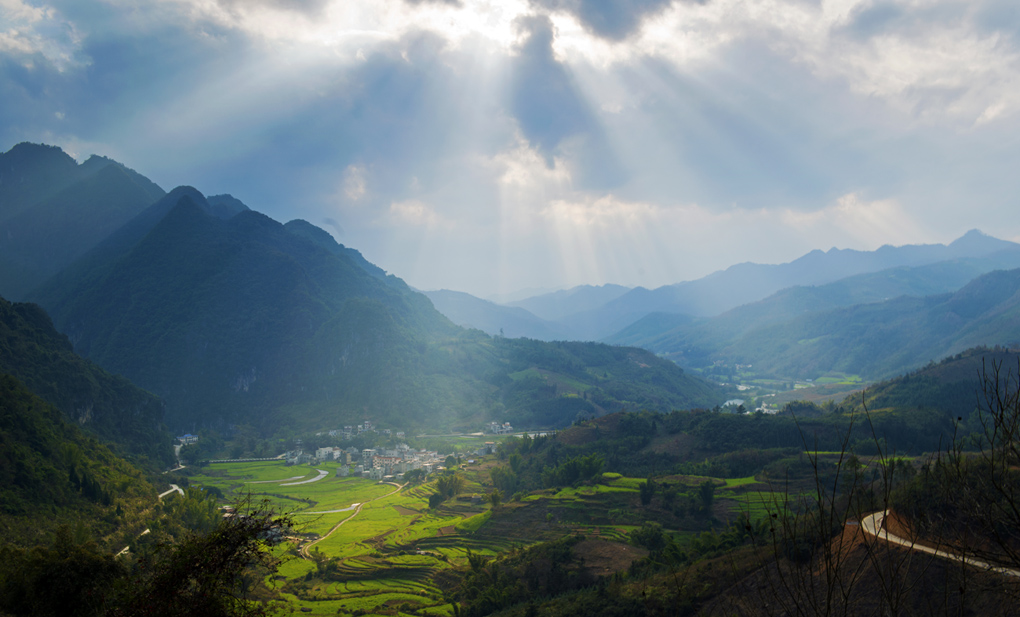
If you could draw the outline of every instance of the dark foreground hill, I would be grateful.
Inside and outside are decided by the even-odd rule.
[[[140,471],[116,456],[96,439],[65,420],[59,410],[33,394],[16,379],[8,375],[0,375],[0,542],[12,545],[29,545],[52,532],[60,524],[76,526],[101,537],[129,524],[128,515],[142,505],[149,506],[155,493]]]
[[[140,464],[161,468],[174,462],[170,438],[163,425],[163,404],[157,397],[137,387],[124,378],[113,375],[75,354],[68,338],[55,330],[49,317],[38,305],[8,302],[0,297],[0,372],[12,375],[22,382],[33,392],[63,412],[68,420],[111,443],[123,454],[136,458]]]
[[[516,343],[457,327],[435,310],[429,300],[308,223],[296,221],[283,225],[253,211],[221,212],[194,189],[176,188],[44,286],[34,296],[84,356],[161,396],[167,405],[167,423],[177,431],[247,422],[263,429],[332,427],[369,418],[385,425],[430,428],[477,425],[491,419],[525,422],[533,426],[556,426],[572,420],[579,414],[599,414],[628,406],[661,409],[714,405],[724,400],[719,388],[687,375],[676,366],[638,349],[613,350],[603,345],[557,346],[531,341]]]

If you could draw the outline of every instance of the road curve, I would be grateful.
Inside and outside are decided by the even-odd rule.
[[[349,516],[336,524],[329,532],[320,538],[312,542],[305,545],[299,549],[299,554],[305,559],[311,559],[309,551],[311,547],[326,539],[347,522],[351,520],[360,513],[364,505],[373,501],[387,497],[401,490],[407,484],[386,483],[396,487],[393,491],[372,499],[368,502],[357,504],[351,504],[357,506],[353,513]]]
[[[325,470],[316,469],[318,475],[310,479],[294,482],[288,482],[278,485],[281,486],[293,486],[311,483],[321,480],[327,476],[329,472]]]
[[[185,494],[183,490],[178,485],[174,484],[170,484],[170,489],[158,495],[158,498],[161,500],[166,496],[176,492],[183,496]]]
[[[891,533],[885,528],[884,519],[888,512],[887,510],[873,513],[863,518],[860,525],[865,532],[884,540],[911,549],[954,561],[961,562],[984,570],[1009,576],[1020,577],[1020,570],[1008,568],[992,564],[973,558],[919,544]]]

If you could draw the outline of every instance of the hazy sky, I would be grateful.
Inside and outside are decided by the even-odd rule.
[[[483,295],[522,288],[608,283],[654,286],[695,278],[740,261],[783,263],[817,247],[872,249],[886,243],[949,242],[971,228],[1020,242],[1020,7],[1015,0],[910,1],[800,0],[415,0],[0,0],[0,151],[24,140],[59,145],[80,160],[93,153],[111,156],[167,188],[188,183],[207,194],[230,193],[281,222],[300,217],[321,226],[380,266],[422,289],[451,288]]]

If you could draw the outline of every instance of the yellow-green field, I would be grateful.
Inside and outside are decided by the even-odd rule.
[[[336,464],[286,467],[283,461],[264,462],[211,464],[189,474],[192,486],[216,487],[232,498],[248,495],[255,502],[267,499],[277,511],[289,513],[296,523],[295,535],[304,538],[275,549],[284,560],[273,583],[282,599],[278,609],[283,613],[296,612],[313,615],[333,615],[361,611],[369,615],[393,615],[426,609],[433,615],[451,614],[452,609],[432,582],[436,573],[466,561],[466,548],[491,555],[511,546],[512,542],[479,541],[467,538],[487,521],[487,503],[471,504],[471,494],[485,492],[467,469],[465,494],[432,511],[428,507],[428,497],[434,490],[427,486],[409,487],[358,478],[335,477]],[[299,553],[300,546],[311,545],[310,560]],[[326,477],[310,482],[320,475],[318,470],[327,471]]]
[[[280,596],[279,612],[329,616],[360,611],[368,615],[453,614],[437,582],[446,570],[466,564],[467,550],[486,556],[575,533],[621,542],[643,521],[637,493],[644,479],[606,473],[597,484],[538,491],[517,502],[505,503],[494,512],[484,500],[471,500],[488,492],[486,462],[461,469],[466,481],[462,494],[431,510],[427,500],[435,489],[428,485],[410,487],[359,478],[336,478],[335,464],[290,467],[274,462],[211,464],[190,474],[192,486],[216,487],[232,498],[249,495],[253,501],[268,499],[279,511],[289,513],[296,523],[293,541],[274,550],[284,560],[273,583]],[[725,481],[716,479],[716,516],[729,517],[741,512],[763,515],[769,487],[750,477]],[[665,479],[691,488],[708,479],[694,476],[671,476]],[[318,469],[329,473],[318,481],[306,482],[319,476]]]

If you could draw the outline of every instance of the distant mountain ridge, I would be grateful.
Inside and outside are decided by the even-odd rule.
[[[718,361],[753,365],[756,371],[784,377],[815,378],[830,371],[857,374],[867,379],[888,378],[938,359],[981,345],[1016,346],[1020,341],[1020,269],[983,274],[954,293],[917,297],[904,296],[884,301],[812,312],[781,322],[754,328],[719,345],[704,349],[680,349],[678,353],[692,356],[689,362],[701,364]]]
[[[32,289],[79,257],[150,204],[164,195],[164,191],[145,177],[108,158],[93,156],[80,165],[58,148],[33,144],[23,143],[0,155],[0,295],[15,300],[23,299]]]
[[[884,246],[874,251],[860,251],[848,249],[815,250],[789,263],[774,265],[746,263],[735,265],[697,280],[679,283],[650,290],[639,287],[602,306],[570,317],[571,322],[584,324],[584,334],[598,340],[605,338],[652,312],[677,313],[703,317],[716,315],[738,306],[759,300],[788,287],[826,284],[849,276],[904,266],[917,266],[966,257],[981,257],[1002,251],[1020,251],[1020,245],[990,237],[975,229],[948,245],[909,245],[898,247]]]
[[[754,329],[780,323],[814,312],[882,301],[902,296],[920,297],[955,292],[979,276],[998,269],[1020,268],[1020,251],[1007,250],[976,258],[959,259],[914,267],[901,267],[848,277],[825,285],[790,287],[757,302],[746,304],[711,318],[698,320],[685,316],[658,313],[647,316],[605,340],[613,344],[636,345],[667,355],[698,348],[718,348]]]
[[[599,340],[616,343],[646,345],[642,340],[666,335],[666,331],[693,318],[714,317],[740,306],[760,301],[785,289],[827,285],[839,280],[897,268],[919,267],[944,262],[970,261],[970,278],[961,281],[955,274],[951,277],[955,286],[928,289],[900,287],[891,278],[885,286],[887,297],[906,294],[935,293],[956,290],[972,278],[996,268],[1020,266],[1020,244],[1005,241],[971,230],[950,244],[884,246],[874,251],[845,249],[815,250],[789,263],[771,265],[742,263],[699,279],[651,289],[622,287],[618,285],[582,286],[527,298],[507,305],[529,310],[539,321],[518,313],[515,333],[547,341],[552,336],[574,340]],[[461,296],[455,305],[449,293],[439,308],[460,324],[487,330],[508,315],[498,307],[475,303],[467,310],[469,299]],[[654,314],[686,315],[655,333],[643,319]],[[866,294],[857,300],[862,302],[880,299]],[[660,325],[667,325],[668,318],[658,318]]]
[[[541,318],[520,307],[503,306],[478,298],[466,293],[447,290],[422,292],[430,299],[437,310],[459,326],[479,329],[491,335],[501,335],[513,338],[524,337],[547,341],[568,339],[568,330],[560,325]]]
[[[531,297],[526,299],[508,303],[509,306],[520,307],[545,320],[555,321],[563,319],[594,306],[600,306],[616,299],[632,290],[634,288],[611,284],[598,286],[584,285]]]

